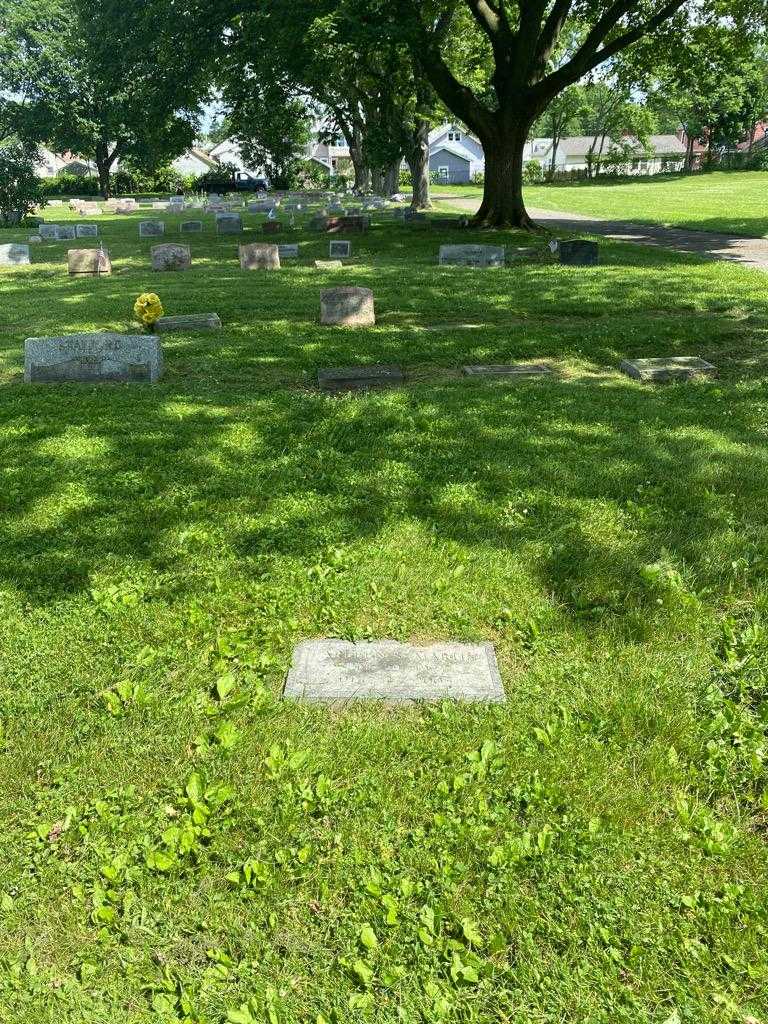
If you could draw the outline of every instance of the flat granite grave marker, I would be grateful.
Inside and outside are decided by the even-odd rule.
[[[293,244],[282,244],[278,246],[278,248],[280,259],[290,259],[299,257],[299,246],[298,242]]]
[[[72,276],[107,276],[111,274],[111,262],[109,254],[105,249],[76,249],[68,250],[68,273]]]
[[[339,260],[315,260],[314,265],[315,269],[322,269],[326,270],[335,269],[343,269],[343,263]]]
[[[439,249],[439,266],[464,266],[477,268],[496,267],[501,267],[505,266],[506,251],[504,246],[497,246],[474,244],[457,244],[453,245],[441,245]]]
[[[217,212],[215,217],[217,233],[222,234],[238,234],[242,233],[243,227],[242,217],[240,213],[222,212]]]
[[[151,259],[152,269],[159,272],[184,271],[191,268],[191,251],[188,246],[171,243],[165,243],[151,248]]]
[[[0,265],[5,266],[25,265],[30,263],[30,253],[29,246],[25,244],[12,243],[0,245]]]
[[[241,270],[279,270],[281,266],[279,249],[277,245],[269,243],[254,243],[239,246],[239,257]]]
[[[404,375],[401,367],[394,364],[376,364],[365,366],[358,366],[324,369],[318,370],[318,384],[322,390],[333,393],[362,390],[404,383]]]
[[[324,290],[321,294],[321,308],[320,323],[324,325],[351,326],[367,326],[375,324],[374,296],[371,290],[358,287],[340,287]]]
[[[329,258],[336,258],[351,257],[351,241],[334,240],[329,242]]]
[[[139,238],[150,237],[156,237],[164,234],[165,224],[159,221],[143,221],[139,223]]]
[[[598,252],[598,243],[594,241],[581,239],[572,239],[568,240],[560,240],[558,247],[560,263],[565,265],[584,266],[597,265],[599,257]]]
[[[450,700],[500,703],[505,701],[505,694],[492,644],[437,643],[422,647],[389,640],[357,643],[333,638],[302,642],[294,650],[292,663],[284,687],[284,698],[311,702],[335,702],[363,699],[402,702]]]
[[[486,364],[466,365],[461,368],[466,376],[478,377],[507,376],[515,378],[523,378],[539,376],[553,376],[552,368],[544,364]]]
[[[76,237],[75,225],[69,226],[58,226],[57,229],[56,236],[57,240],[74,240]]]
[[[330,233],[334,233],[342,231],[361,232],[366,232],[370,225],[370,217],[361,215],[347,215],[338,217],[330,217],[326,219],[326,225],[325,230]]]
[[[44,224],[39,225],[38,232],[43,239],[50,240],[56,240],[58,236],[59,225],[53,224]]]
[[[186,221],[180,223],[180,233],[198,233],[203,231],[203,225],[202,221]]]
[[[76,238],[87,237],[98,237],[99,232],[97,224],[78,224],[75,226]]]
[[[632,378],[646,382],[666,382],[678,380],[687,380],[697,377],[716,376],[717,371],[715,366],[698,357],[682,356],[678,357],[644,358],[633,360],[625,360],[620,363],[620,369]]]
[[[24,381],[28,383],[69,381],[88,382],[155,382],[162,374],[162,351],[159,338],[154,335],[126,335],[109,332],[97,332],[55,337],[30,338],[25,341]]]
[[[164,316],[155,321],[154,328],[158,333],[209,331],[221,329],[222,323],[217,313],[205,313],[174,316]]]

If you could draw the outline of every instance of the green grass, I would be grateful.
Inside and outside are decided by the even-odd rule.
[[[440,235],[380,224],[354,243],[355,263],[339,273],[314,271],[311,260],[327,253],[327,237],[300,233],[301,263],[271,274],[239,272],[235,239],[192,238],[193,270],[153,276],[136,225],[141,216],[99,219],[116,269],[111,279],[68,279],[65,242],[33,246],[34,266],[1,271],[0,461],[0,1021],[116,1024],[356,1021],[739,1022],[768,1015],[768,935],[765,770],[768,630],[766,278],[756,271],[605,241],[599,268],[564,268],[545,260],[500,271],[436,267]],[[280,703],[279,691],[295,642],[308,637],[491,640],[509,699],[503,707],[319,708]],[[218,311],[226,327],[217,334],[166,337],[164,378],[156,385],[24,385],[20,377],[25,336],[130,326],[135,296],[156,289],[169,313]],[[409,373],[405,388],[350,398],[325,398],[312,384],[318,366],[400,361]],[[622,356],[700,354],[719,365],[720,380],[657,388],[636,384],[615,371]],[[332,282],[372,286],[379,323],[366,331],[319,327],[319,289]],[[525,383],[465,381],[456,370],[464,361],[551,360],[559,379]]]
[[[750,237],[768,237],[768,171],[758,172],[718,172],[675,178],[663,178],[614,183],[530,186],[525,189],[526,203],[532,207],[597,216],[609,219],[623,219],[635,222],[715,231]],[[441,194],[460,195],[464,198],[476,198],[482,196],[482,188],[445,186],[438,189]]]

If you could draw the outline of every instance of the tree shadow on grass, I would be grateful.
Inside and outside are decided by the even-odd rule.
[[[625,600],[648,601],[641,570],[663,556],[691,572],[698,586],[719,586],[726,565],[765,541],[767,452],[751,420],[757,388],[743,388],[725,403],[710,384],[653,389],[615,380],[577,383],[479,384],[461,381],[414,385],[398,391],[337,400],[289,390],[264,396],[222,389],[203,398],[194,393],[125,388],[35,390],[27,392],[36,410],[13,441],[4,490],[5,540],[0,558],[0,579],[34,603],[46,603],[90,588],[95,574],[129,575],[140,565],[176,581],[177,594],[193,583],[198,555],[174,542],[186,530],[202,530],[217,538],[222,554],[208,548],[206,570],[220,557],[246,579],[290,558],[313,564],[330,545],[351,545],[361,552],[384,531],[406,522],[420,523],[428,534],[475,550],[519,557],[566,609],[577,615],[594,606],[619,609]]]

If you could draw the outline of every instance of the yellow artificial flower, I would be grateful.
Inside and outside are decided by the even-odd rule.
[[[154,324],[163,314],[163,308],[159,296],[154,293],[143,293],[137,299],[134,306],[134,312],[140,321],[146,326]]]

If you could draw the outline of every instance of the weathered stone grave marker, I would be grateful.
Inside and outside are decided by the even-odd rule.
[[[97,224],[76,224],[75,229],[77,238],[86,237],[98,237],[99,232]]]
[[[620,369],[632,378],[646,382],[657,382],[661,383],[678,380],[687,380],[697,377],[716,376],[717,370],[715,366],[698,357],[686,356],[676,357],[644,358],[632,360],[625,360],[620,363]]]
[[[11,243],[0,245],[0,265],[5,266],[27,265],[30,264],[30,251],[29,246],[24,244]]]
[[[216,225],[217,233],[222,234],[238,234],[242,233],[243,227],[242,217],[240,213],[224,212],[218,212],[216,215]]]
[[[150,237],[155,237],[163,235],[165,230],[165,224],[160,221],[143,221],[139,223],[139,238]]]
[[[331,270],[332,269],[343,269],[343,263],[339,260],[315,260],[314,265],[315,269]]]
[[[109,276],[112,270],[110,257],[107,250],[100,248],[98,249],[76,249],[68,250],[68,273],[72,276]]]
[[[498,267],[504,267],[506,251],[504,246],[461,244],[457,245],[441,245],[439,251],[439,266],[464,266],[477,268]]]
[[[506,376],[516,378],[523,378],[541,376],[553,376],[552,368],[544,364],[484,364],[466,365],[461,368],[465,376],[479,377]]]
[[[329,242],[329,257],[339,259],[337,258],[351,257],[351,241],[334,240]]]
[[[298,242],[293,244],[280,244],[278,248],[280,259],[291,259],[299,257],[299,246]]]
[[[48,240],[56,240],[58,237],[58,233],[59,225],[53,224],[47,224],[43,223],[38,227],[38,232],[43,239]]]
[[[324,325],[349,326],[369,326],[375,324],[374,296],[371,290],[365,288],[348,286],[324,290],[321,294],[321,308],[320,323]]]
[[[74,240],[76,237],[75,225],[61,225],[57,227],[56,236],[57,240]]]
[[[326,219],[326,226],[325,230],[330,233],[334,233],[343,231],[358,232],[363,232],[367,231],[370,225],[370,218],[362,215],[348,215],[337,217],[330,217]]]
[[[489,644],[437,643],[423,647],[389,640],[357,643],[334,639],[305,641],[295,648],[291,667],[287,675],[284,692],[286,698],[312,702],[340,702],[362,699],[402,702],[451,700],[501,703],[506,699],[493,647]]]
[[[597,265],[599,257],[598,250],[598,243],[594,241],[581,239],[573,239],[569,240],[560,240],[558,247],[560,263],[565,265],[584,266]]]
[[[204,314],[193,314],[174,316],[164,316],[156,321],[154,328],[158,334],[176,332],[186,332],[209,331],[221,329],[222,323],[217,313],[206,313]]]
[[[180,233],[200,233],[203,229],[203,222],[198,220],[199,221],[185,221],[180,223]]]
[[[188,270],[191,266],[191,251],[188,246],[172,243],[165,243],[160,245],[153,246],[151,250],[151,257],[152,269],[159,272]]]
[[[278,245],[267,243],[254,243],[247,245],[240,245],[239,250],[240,267],[244,270],[279,270],[281,266],[279,249]]]
[[[262,232],[266,234],[279,234],[282,230],[282,226],[281,222],[274,220],[266,221],[262,226]]]
[[[95,382],[100,381],[131,382],[155,382],[162,374],[162,351],[159,338],[154,335],[125,335],[109,332],[97,332],[55,337],[30,338],[25,341],[24,379],[27,383],[69,381]]]
[[[322,391],[334,393],[353,391],[364,391],[373,388],[379,388],[403,383],[405,378],[401,367],[395,364],[374,364],[370,365],[322,369],[318,371],[318,383]]]

